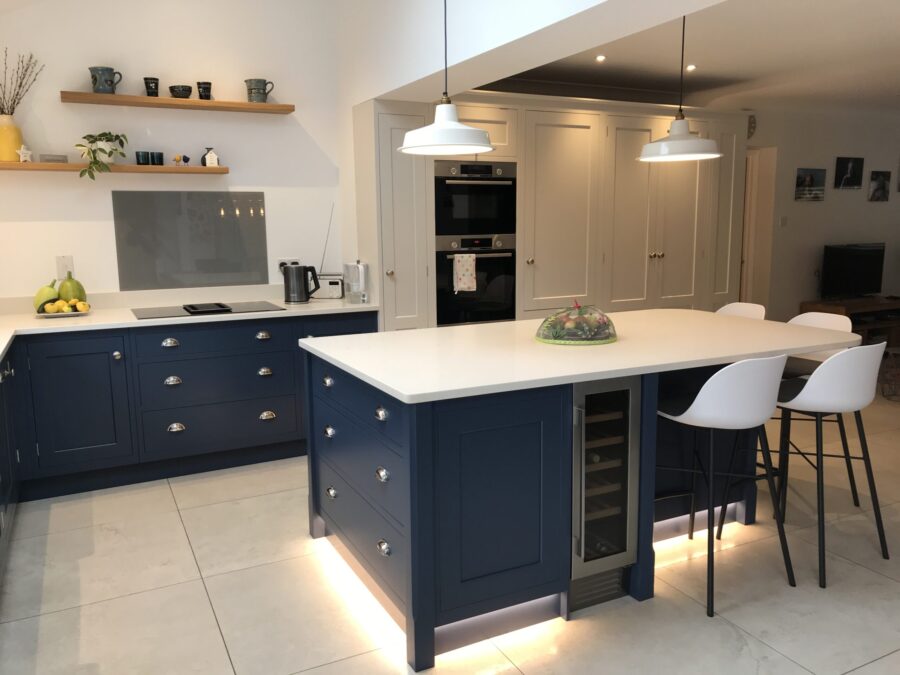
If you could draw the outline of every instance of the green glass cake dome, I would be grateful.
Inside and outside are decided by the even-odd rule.
[[[615,342],[617,338],[615,328],[610,318],[595,306],[581,306],[576,302],[574,306],[559,311],[546,318],[541,324],[536,334],[536,340],[549,344],[572,345],[597,345]]]

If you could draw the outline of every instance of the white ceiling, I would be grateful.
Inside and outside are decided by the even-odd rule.
[[[697,71],[685,75],[687,104],[723,109],[805,108],[823,106],[900,112],[900,0],[730,0],[688,16],[685,64],[697,64]],[[677,101],[681,23],[679,19],[488,85],[485,89],[673,103]],[[608,57],[603,64],[596,63],[595,56],[601,53]]]

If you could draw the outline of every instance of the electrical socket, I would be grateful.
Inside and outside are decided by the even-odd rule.
[[[61,280],[66,278],[70,271],[74,277],[74,255],[63,255],[59,256],[56,256],[56,278]]]
[[[277,266],[280,272],[283,265],[299,265],[299,260],[291,258],[286,259],[278,259]]]

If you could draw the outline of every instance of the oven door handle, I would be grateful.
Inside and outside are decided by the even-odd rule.
[[[473,253],[479,258],[511,258],[514,253],[506,252],[504,253]],[[451,260],[455,258],[455,254],[449,254],[445,256],[447,260]]]
[[[470,185],[493,186],[513,186],[513,180],[477,180],[455,179],[448,179],[443,182],[448,185]]]

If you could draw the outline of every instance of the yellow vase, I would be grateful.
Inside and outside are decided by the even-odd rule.
[[[23,140],[21,132],[14,122],[12,115],[0,115],[0,162],[19,162],[19,157],[17,152],[23,144]]]

